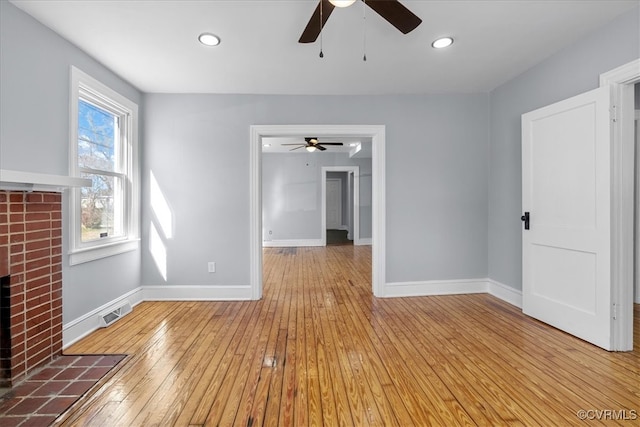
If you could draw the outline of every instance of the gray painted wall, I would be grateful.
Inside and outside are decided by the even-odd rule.
[[[0,0],[0,168],[4,169],[63,175],[68,175],[69,115],[69,84],[70,66],[74,65],[135,102],[141,107],[142,96],[137,90],[77,48],[8,2]],[[73,267],[68,266],[67,257],[63,257],[63,322],[69,322],[139,286],[140,280],[140,250]],[[63,212],[63,227],[67,228],[69,224],[65,193]],[[63,249],[66,254],[68,247],[68,234],[63,233]]]
[[[263,230],[272,231],[271,240],[288,240],[321,239],[321,167],[332,166],[359,166],[361,174],[371,177],[371,159],[349,159],[348,154],[326,153],[307,153],[303,154],[262,154]],[[360,238],[371,238],[371,180],[364,179],[361,184],[365,187],[361,192],[360,202],[362,206],[360,219],[363,224],[360,234]],[[343,182],[342,198],[343,218],[346,218],[347,203],[346,174],[329,172],[326,177],[339,177]]]
[[[521,197],[521,114],[598,87],[600,74],[622,65],[640,57],[640,27],[639,23],[640,9],[636,9],[619,17],[609,24],[546,60],[509,82],[490,92],[491,134],[489,156],[489,221],[488,225],[489,245],[489,278],[521,290],[522,282]]]
[[[146,242],[153,217],[150,211],[148,197],[148,175],[153,172],[173,212],[174,238],[165,240],[168,262],[167,282],[159,275],[147,250],[143,250],[143,285],[248,285],[249,279],[249,126],[255,124],[386,124],[387,282],[475,278],[487,276],[487,205],[488,99],[487,94],[404,96],[294,96],[149,94],[145,96],[145,145],[143,165],[143,238]],[[207,274],[206,261],[217,261],[217,273]]]
[[[66,175],[68,168],[68,138],[69,66],[73,64],[139,104],[145,135],[141,149],[143,156],[143,233],[142,274],[139,252],[133,252],[73,267],[64,264],[64,322],[68,322],[142,284],[197,285],[201,284],[246,285],[249,281],[249,126],[253,124],[386,124],[387,236],[387,282],[395,282],[489,277],[516,288],[521,287],[520,180],[520,114],[598,86],[598,74],[640,57],[638,8],[488,94],[464,94],[400,96],[267,96],[236,95],[143,95],[96,61],[7,2],[0,3],[0,168]],[[168,281],[159,276],[149,255],[147,242],[151,221],[156,221],[149,204],[149,174],[153,172],[172,211],[173,237],[165,241],[168,259]],[[206,273],[206,261],[217,261],[217,274]]]

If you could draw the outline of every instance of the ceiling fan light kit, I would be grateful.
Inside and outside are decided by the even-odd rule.
[[[342,8],[347,7],[353,4],[357,0],[329,0],[330,3],[336,7]]]

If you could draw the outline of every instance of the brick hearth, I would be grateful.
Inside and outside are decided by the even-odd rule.
[[[9,310],[0,316],[2,335],[0,339],[0,387],[10,387],[20,382],[36,369],[51,361],[62,352],[62,241],[61,193],[0,191],[0,277],[8,275],[9,279],[5,278],[0,300],[0,310]]]

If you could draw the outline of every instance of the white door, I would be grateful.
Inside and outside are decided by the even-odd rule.
[[[342,182],[338,179],[327,179],[326,196],[326,229],[339,229],[342,224]]]
[[[529,213],[529,230],[523,225],[523,309],[524,313],[601,347],[611,349],[612,314],[611,305],[610,211],[611,207],[610,137],[609,88],[600,88],[522,115],[522,160],[523,212]]]

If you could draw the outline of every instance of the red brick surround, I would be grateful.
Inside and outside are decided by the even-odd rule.
[[[8,265],[9,280],[2,292],[9,301],[1,304],[9,307],[9,315],[0,316],[0,320],[10,318],[10,325],[1,324],[0,329],[10,332],[0,342],[0,387],[16,385],[37,368],[49,362],[62,353],[62,240],[61,193],[39,192],[0,191],[0,258],[0,267]]]

